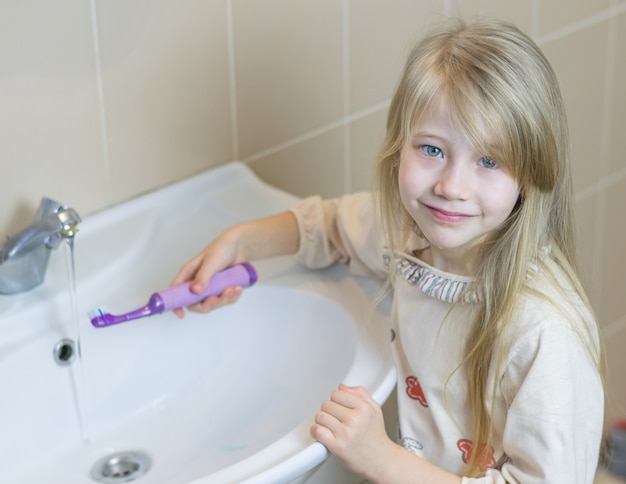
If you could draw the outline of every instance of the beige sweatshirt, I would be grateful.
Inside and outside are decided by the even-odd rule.
[[[293,210],[299,224],[300,236],[299,261],[308,267],[317,268],[340,262],[347,264],[352,274],[384,278],[393,269],[392,350],[398,378],[399,443],[408,450],[451,472],[461,475],[474,445],[471,441],[471,419],[467,398],[467,382],[462,371],[457,371],[464,352],[464,342],[478,297],[472,290],[472,278],[439,271],[411,255],[415,250],[426,247],[428,242],[415,236],[400,253],[390,254],[376,225],[371,195],[363,193],[326,201],[313,197],[303,200]],[[542,297],[525,295],[520,298],[519,316],[510,326],[510,344],[500,346],[505,362],[497,373],[491,368],[490,383],[497,379],[494,413],[495,431],[494,448],[483,450],[484,478],[463,478],[463,483],[592,483],[598,460],[604,412],[603,392],[598,373],[574,327],[575,323]],[[535,268],[528,268],[535,287],[549,298],[561,298]],[[567,307],[579,307],[584,314],[589,314],[580,301],[573,297],[570,301],[561,301]],[[590,316],[587,322],[595,333],[595,323]],[[452,306],[462,296],[464,300]]]

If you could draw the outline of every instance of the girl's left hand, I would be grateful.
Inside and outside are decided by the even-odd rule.
[[[312,437],[326,446],[328,450],[339,458],[347,468],[353,472],[366,478],[370,478],[380,472],[379,466],[386,461],[386,456],[395,445],[386,434],[382,412],[380,407],[363,387],[351,387],[341,384],[337,390],[332,393],[330,400],[323,403],[320,410],[315,417],[315,422],[309,431]]]

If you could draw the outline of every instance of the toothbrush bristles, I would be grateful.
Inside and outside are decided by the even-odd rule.
[[[93,320],[97,318],[103,317],[104,315],[108,313],[108,312],[105,307],[98,307],[98,308],[91,310],[88,314],[90,319]]]

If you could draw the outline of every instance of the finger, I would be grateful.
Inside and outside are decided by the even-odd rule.
[[[336,439],[341,434],[342,430],[342,422],[333,415],[324,411],[320,410],[315,414],[314,421],[314,426],[317,426],[317,432],[321,431],[323,436],[325,434],[324,440],[328,441],[329,438]],[[326,429],[325,433],[322,429]]]
[[[327,447],[330,452],[335,454],[343,452],[347,442],[345,434],[345,428],[341,422],[340,422],[330,414],[323,412],[318,412],[315,417],[315,422],[311,427],[309,432],[312,437]]]
[[[220,307],[232,304],[236,302],[239,298],[242,293],[243,289],[240,285],[235,287],[229,287],[225,288],[223,292],[218,296],[213,308]]]
[[[340,387],[331,394],[330,400],[350,409],[354,409],[361,405],[365,399],[364,395],[355,389],[344,385],[340,385]]]
[[[188,306],[187,309],[194,312],[203,313],[207,313],[218,307],[218,303],[219,299],[217,296],[210,296],[195,304]]]
[[[365,405],[364,400],[361,396],[357,395],[341,390],[337,390],[331,394],[330,399],[322,404],[322,410],[327,409],[329,413],[336,415],[339,419],[343,420],[344,416],[355,410],[357,410]]]
[[[319,424],[315,423],[310,427],[309,433],[313,439],[321,443],[330,449],[333,445],[335,438],[334,434],[326,427]]]
[[[331,400],[322,403],[320,410],[316,416],[316,422],[319,416],[320,421],[318,423],[322,424],[326,423],[321,420],[328,422],[327,416],[334,418],[338,422],[346,422],[348,415],[351,410],[344,406]]]
[[[331,401],[339,406],[337,407],[330,407],[337,417],[348,427],[352,427],[363,421],[368,422],[374,421],[381,412],[380,407],[377,403],[363,387],[349,387],[342,385],[331,395]]]
[[[229,305],[235,303],[239,298],[244,289],[239,285],[238,287],[227,287],[220,296],[212,296],[208,297],[196,304],[190,305],[187,309],[195,312],[206,313],[223,306]]]
[[[186,262],[180,269],[172,281],[170,285],[171,286],[177,285],[193,280],[201,261],[200,255],[195,257]]]
[[[366,398],[370,396],[369,392],[362,386],[349,386],[342,383],[337,387],[341,390],[357,395],[363,398]]]
[[[205,257],[197,269],[190,287],[193,292],[200,293],[204,291],[208,285],[212,276],[219,271],[225,270],[227,267],[216,258],[210,257]]]

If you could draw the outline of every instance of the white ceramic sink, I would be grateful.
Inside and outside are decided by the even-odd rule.
[[[189,314],[181,321],[170,313],[100,329],[91,327],[87,311],[103,305],[116,314],[144,305],[151,293],[167,286],[181,264],[222,230],[235,222],[285,210],[297,199],[263,184],[243,164],[233,163],[86,218],[75,240],[78,318],[82,356],[69,366],[60,366],[53,360],[53,348],[62,338],[78,339],[67,275],[67,260],[62,250],[54,253],[45,284],[26,294],[0,297],[0,481],[15,484],[39,484],[45,482],[76,484],[95,482],[90,475],[92,467],[102,457],[118,452],[141,452],[151,460],[148,472],[135,481],[142,484],[289,482],[299,479],[328,455],[324,448],[307,434],[315,412],[340,382],[366,386],[381,404],[392,390],[395,379],[389,354],[389,333],[386,303],[374,308],[371,303],[380,287],[378,282],[349,276],[342,266],[314,272],[298,266],[292,258],[280,258],[254,263],[260,277],[256,285],[246,290],[238,303],[206,315]]]

